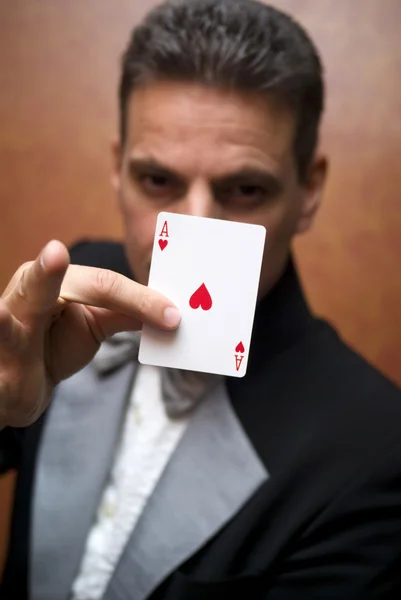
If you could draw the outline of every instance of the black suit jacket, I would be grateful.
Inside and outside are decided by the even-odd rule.
[[[294,267],[290,264],[282,279],[257,308],[247,375],[242,379],[229,378],[227,385],[232,405],[244,429],[271,476],[230,523],[166,580],[151,596],[151,600],[210,600],[235,597],[269,600],[328,598],[401,598],[401,394],[393,385],[342,342],[331,327],[310,314],[300,288]],[[45,416],[26,430],[7,429],[0,433],[0,458],[3,471],[14,468],[18,471],[9,553],[1,590],[1,599],[28,599],[27,582],[30,518],[30,503],[36,456]],[[82,242],[71,250],[72,263],[109,268],[132,277],[120,244]]]

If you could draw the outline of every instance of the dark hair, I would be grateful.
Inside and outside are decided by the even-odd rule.
[[[276,97],[294,111],[297,117],[297,127],[294,142],[294,153],[297,163],[299,177],[303,179],[316,147],[320,120],[324,102],[324,88],[321,62],[317,51],[308,35],[291,17],[271,6],[252,0],[169,0],[151,11],[140,25],[134,28],[122,61],[122,71],[119,90],[120,120],[120,135],[124,143],[126,133],[128,100],[133,89],[138,85],[161,79],[196,82],[233,89],[266,92]]]

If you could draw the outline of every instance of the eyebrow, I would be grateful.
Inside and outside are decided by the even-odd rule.
[[[129,170],[135,173],[139,173],[142,171],[149,171],[156,172],[167,176],[171,176],[178,179],[181,178],[179,174],[151,159],[139,159],[129,158]]]
[[[266,169],[255,167],[248,167],[246,166],[235,171],[213,178],[212,181],[217,187],[229,184],[235,184],[239,185],[248,183],[250,180],[255,181],[261,185],[268,187],[270,191],[277,194],[283,190],[283,183],[280,177]],[[167,167],[152,159],[147,159],[129,158],[129,169],[133,174],[138,174],[144,171],[149,171],[163,176],[170,177],[176,180],[182,180],[185,178],[181,174]]]

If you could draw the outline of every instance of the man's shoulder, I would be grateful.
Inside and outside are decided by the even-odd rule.
[[[120,242],[105,240],[81,240],[69,248],[71,264],[95,267],[112,270],[131,278],[133,277],[125,252],[124,245]]]
[[[401,453],[401,391],[378,370],[354,350],[347,345],[326,322],[317,321],[310,333],[250,380],[247,386],[230,386],[235,409],[241,421],[264,463],[272,470],[276,465],[279,471],[284,463],[291,465],[297,461],[310,461],[325,456],[324,466],[329,469],[330,461],[334,472],[338,472],[337,465],[344,457],[344,473],[387,452],[388,445],[395,445]]]
[[[401,391],[394,382],[390,381],[379,369],[346,342],[329,323],[316,318],[309,330],[294,344],[265,365],[256,378],[256,384],[263,392],[267,386],[282,398],[286,396],[298,407],[307,406],[315,408],[332,404],[336,407],[345,406],[348,411],[352,405],[361,408],[369,398],[375,398],[375,403],[379,404],[387,397],[396,402],[401,414]]]
[[[329,324],[322,322],[321,328],[314,345],[314,352],[315,364],[314,375],[318,382],[328,384],[333,397],[347,395],[366,398],[374,396],[378,399],[383,399],[384,395],[400,402],[401,408],[401,391],[394,382],[390,381],[380,370],[365,357],[343,340]]]

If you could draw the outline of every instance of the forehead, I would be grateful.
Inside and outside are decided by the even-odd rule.
[[[279,171],[292,159],[295,119],[291,111],[266,95],[253,93],[243,93],[188,83],[172,82],[157,82],[137,89],[132,93],[128,106],[126,141],[126,149],[131,158],[151,158],[173,168],[179,166],[181,170],[198,172],[203,170],[218,175],[220,170],[247,162]]]

